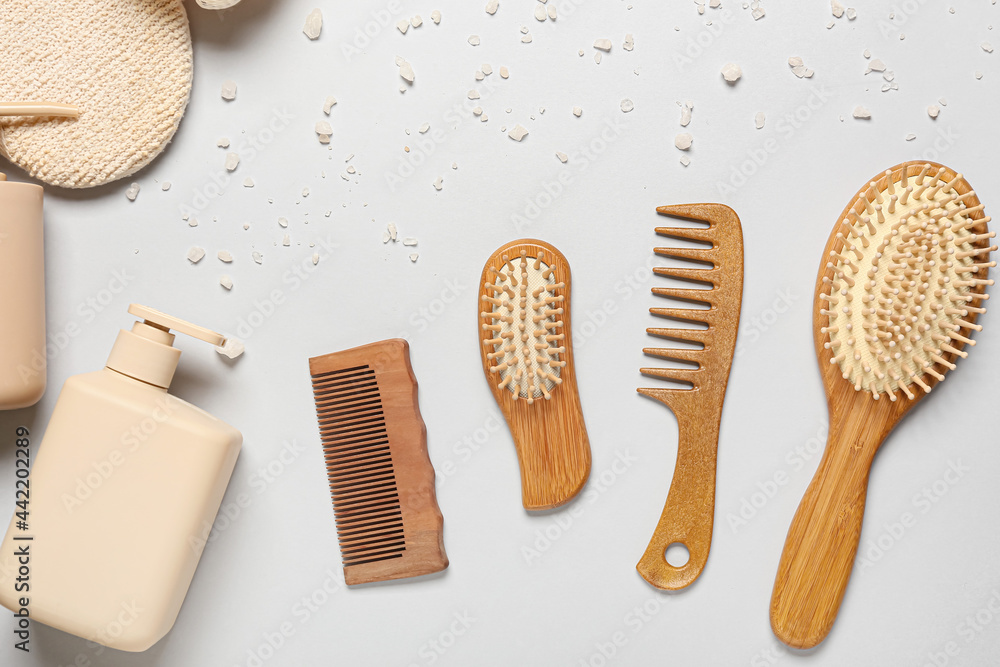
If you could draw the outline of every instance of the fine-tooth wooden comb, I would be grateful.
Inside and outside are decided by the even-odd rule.
[[[705,324],[708,328],[648,328],[647,333],[660,337],[704,346],[700,348],[644,348],[645,354],[674,362],[694,364],[693,368],[642,368],[642,374],[692,386],[688,388],[641,388],[636,391],[663,402],[676,416],[679,433],[677,458],[672,482],[661,517],[637,569],[645,580],[660,589],[677,590],[687,587],[699,577],[707,561],[713,533],[717,449],[723,404],[735,346],[742,300],[743,272],[743,242],[740,220],[732,209],[721,204],[693,204],[657,207],[658,214],[706,222],[709,227],[657,227],[659,235],[712,245],[708,247],[658,247],[653,251],[659,255],[708,265],[712,268],[654,268],[656,274],[686,281],[710,284],[711,289],[653,288],[652,293],[677,300],[708,304],[708,309],[680,308],[650,308],[652,314],[693,325]],[[676,543],[687,548],[690,559],[678,568],[666,561],[666,549]]]
[[[589,477],[591,454],[576,383],[571,337],[570,300],[571,277],[569,265],[562,253],[546,242],[528,239],[515,241],[501,247],[487,260],[480,282],[479,314],[482,361],[487,380],[511,430],[520,466],[523,506],[529,510],[544,510],[562,505],[578,494]]]
[[[870,469],[879,447],[898,422],[968,353],[962,348],[974,345],[971,332],[983,329],[976,321],[988,296],[990,253],[997,250],[979,199],[962,175],[936,163],[919,161],[899,164],[864,184],[837,219],[821,259],[816,285],[813,325],[814,342],[827,397],[830,429],[825,453],[789,528],[773,589],[770,609],[771,627],[778,638],[795,649],[815,647],[828,635],[836,618],[853,567],[862,527]]]
[[[310,370],[333,503],[346,583],[350,585],[423,575],[440,571],[449,566],[443,543],[443,519],[436,500],[434,471],[428,456],[425,427],[417,403],[417,383],[410,364],[407,341],[392,339],[310,359]]]

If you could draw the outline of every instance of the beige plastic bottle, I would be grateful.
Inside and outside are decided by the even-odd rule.
[[[23,408],[35,404],[44,393],[46,382],[46,355],[43,224],[43,190],[39,185],[9,182],[4,174],[0,173],[0,410]]]
[[[148,649],[171,629],[185,597],[241,449],[242,435],[234,428],[167,392],[181,352],[173,347],[173,330],[219,346],[226,341],[221,335],[142,306],[132,305],[128,312],[143,320],[120,332],[104,369],[68,378],[59,397],[30,473],[30,501],[24,530],[18,508],[0,548],[0,604],[17,613],[26,605],[31,619],[116,649],[139,652]],[[28,591],[14,589],[25,574],[15,552],[28,548]]]

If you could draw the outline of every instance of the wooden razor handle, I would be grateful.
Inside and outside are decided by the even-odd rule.
[[[660,589],[677,590],[687,587],[699,577],[707,562],[712,542],[714,515],[717,449],[721,415],[721,403],[714,415],[684,410],[674,410],[678,420],[679,436],[677,457],[673,478],[665,505],[653,535],[636,569],[647,582]],[[666,560],[666,549],[673,544],[680,544],[687,548],[690,557],[684,565],[676,568]],[[657,398],[655,389],[639,391]],[[676,391],[672,393],[671,401],[683,400]]]
[[[861,533],[871,464],[886,432],[882,424],[856,419],[832,429],[822,461],[799,506],[787,535],[773,590],[770,611],[772,629],[779,639],[793,648],[806,649],[816,646],[827,636],[835,620],[852,571]]]

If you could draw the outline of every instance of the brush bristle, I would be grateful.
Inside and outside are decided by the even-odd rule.
[[[961,347],[973,344],[970,331],[982,329],[974,321],[987,297],[981,290],[994,282],[985,277],[995,263],[988,258],[994,247],[986,242],[996,234],[985,230],[988,222],[972,191],[958,194],[967,185],[960,173],[947,181],[945,169],[926,165],[887,172],[858,196],[842,222],[829,258],[820,300],[820,313],[827,318],[825,347],[831,351],[831,363],[838,364],[843,378],[860,391],[870,392],[876,400],[884,393],[895,402],[897,389],[909,399],[917,397],[915,391],[929,392],[959,358],[968,355]]]
[[[482,297],[483,343],[489,351],[490,371],[495,377],[498,387],[509,392],[513,400],[524,399],[530,404],[539,399],[550,399],[553,391],[561,382],[561,369],[567,364],[563,357],[565,353],[562,315],[564,311],[565,283],[558,281],[554,268],[547,264],[542,250],[533,258],[523,249],[518,257],[502,256],[504,263],[499,270],[490,270],[490,279],[483,285],[486,292]]]

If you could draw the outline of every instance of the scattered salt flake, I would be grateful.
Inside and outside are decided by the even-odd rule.
[[[556,8],[554,4],[552,4],[547,6],[547,15],[550,20],[555,21],[558,17]]]
[[[906,141],[913,141],[916,137],[916,135],[911,133],[912,134],[907,134],[905,138]]]
[[[356,168],[352,165],[351,165],[346,168],[346,172],[349,174],[353,174],[352,175],[356,173]]]
[[[206,253],[204,249],[197,246],[195,246],[190,248],[187,254],[187,258],[192,264],[196,264],[201,261],[204,257]]]
[[[498,9],[499,4],[499,0],[489,0],[486,5],[485,8],[486,13],[491,14],[489,15],[494,15]]]
[[[438,9],[431,12],[431,20],[436,24],[440,24],[441,18],[441,13]]]
[[[568,156],[564,153],[559,151],[556,151],[555,155],[559,161],[565,164],[568,160]]]
[[[164,181],[161,185],[161,190],[164,191],[168,191],[172,188],[172,183],[168,181]]]
[[[505,79],[509,78],[509,71],[507,67],[505,66],[501,66],[499,70],[499,75],[500,73],[501,78]]]
[[[689,157],[685,155],[682,155],[679,160],[681,165],[686,167],[689,166],[691,161]]]
[[[323,20],[321,10],[317,8],[312,10],[307,17],[303,28],[303,32],[310,40],[314,40],[318,39],[322,30]]]
[[[428,132],[430,128],[430,127],[429,123],[423,123],[418,130],[418,132],[422,134]]]
[[[620,107],[623,113],[628,113],[634,109],[634,104],[632,100],[628,98],[624,98],[620,103]]]
[[[398,21],[396,25],[397,29],[403,34],[405,35],[408,30],[410,26],[409,21],[405,19],[401,19],[403,20]]]
[[[732,84],[738,81],[742,75],[742,69],[738,64],[732,63],[728,63],[722,68],[721,73],[723,77],[728,83]]]
[[[521,38],[521,42],[524,43],[531,43],[532,41],[532,36],[529,34],[524,34]]]
[[[852,114],[854,118],[859,119],[871,119],[871,114],[869,110],[863,106],[860,105],[855,107]]]
[[[387,244],[390,240],[391,237],[387,231],[382,232],[382,240],[383,244]]]
[[[983,78],[983,74],[981,71],[977,70],[974,74],[974,75],[977,80],[981,80]]]
[[[235,170],[238,166],[240,161],[240,157],[236,152],[230,152],[226,154],[225,167],[226,169],[231,172]]]
[[[991,44],[992,43],[986,42],[985,41],[981,43],[981,49],[987,53],[991,53],[993,52],[993,48]]]
[[[485,75],[481,70],[477,70],[474,75],[474,78],[478,81],[483,81],[485,77]]]
[[[761,19],[765,17],[765,11],[763,7],[759,7],[754,8],[751,13],[752,17],[755,21]]]
[[[232,278],[228,275],[222,275],[219,280],[221,286],[230,291],[233,287],[233,282]]]
[[[869,59],[871,58],[871,52],[869,49],[865,49],[863,53],[864,58]]]
[[[230,139],[223,137],[217,140],[217,147],[225,149],[230,147]]]
[[[594,59],[595,63],[599,65],[601,63],[602,57],[602,53],[597,51],[594,55]]]
[[[286,247],[290,246],[290,235],[286,234],[283,237],[282,241],[282,245]]]
[[[253,261],[259,265],[262,264],[263,257],[261,253],[257,251],[253,251],[252,253],[252,257]]]
[[[409,256],[410,261],[415,263],[419,257],[418,253],[410,253]]]
[[[224,250],[220,250],[217,255],[219,260],[225,263],[230,263],[234,260],[232,254],[228,251]]]
[[[412,237],[406,237],[403,241],[404,246],[412,247],[417,245],[418,243],[417,239]]]
[[[927,109],[927,113],[930,118],[935,119],[939,116],[940,108],[936,105],[930,105]]]
[[[524,137],[528,135],[528,130],[518,123],[508,134],[509,137],[514,140],[520,142]]]
[[[314,252],[311,258],[312,264],[317,266],[320,260],[320,256],[319,253]]]
[[[802,58],[797,56],[788,58],[788,64],[794,74],[799,78],[811,78],[814,72],[805,66]]]
[[[474,115],[478,117],[482,115],[484,111],[482,107],[480,106],[476,106],[472,111]]]
[[[252,188],[256,185],[254,181],[251,177],[247,177],[243,182],[243,186],[246,188]]]
[[[632,51],[634,48],[634,36],[630,33],[626,34],[622,48],[626,51]]]
[[[481,71],[487,76],[492,74],[493,72],[492,66],[488,63],[484,63],[481,67]]]
[[[188,222],[189,227],[197,227],[199,224],[198,220],[195,218],[191,218]]]
[[[754,119],[755,126],[758,130],[763,128],[765,124],[765,116],[764,112],[756,112]]]
[[[572,110],[573,115],[577,117],[581,116],[583,112],[582,108],[578,106],[574,106]]]
[[[443,186],[443,181],[442,177],[438,176],[432,184],[436,191],[441,191]]]
[[[857,14],[855,9],[853,8],[848,7],[846,10],[846,15],[848,19],[852,21],[856,19]]]
[[[831,0],[831,10],[834,17],[839,18],[843,16],[845,8],[838,0]]]
[[[245,351],[245,345],[240,339],[233,337],[227,337],[222,346],[215,346],[215,350],[220,354],[225,356],[230,359],[235,359],[241,356]]]
[[[520,31],[522,34],[526,34],[529,32],[529,28],[527,26],[523,25],[520,27]]]
[[[457,162],[453,162],[451,166],[453,170],[457,170],[458,168]]]
[[[308,197],[310,193],[310,191],[308,187],[302,189],[302,197]]]
[[[675,136],[675,147],[681,150],[689,150],[693,142],[693,136],[689,133],[680,133]]]
[[[398,232],[397,227],[394,223],[390,222],[387,226],[387,229],[390,235],[391,240],[396,241]]]
[[[415,74],[411,64],[402,58],[397,56],[396,63],[399,68],[399,73],[401,77],[409,83],[413,83]]]
[[[480,93],[476,90],[473,89],[468,91],[467,96],[470,100],[480,99]]]
[[[872,72],[886,72],[886,66],[884,62],[879,59],[875,59],[870,62],[866,71],[865,74]]]
[[[835,22],[833,21],[829,21],[826,25],[827,30],[831,29],[835,26]]]
[[[231,80],[225,80],[221,87],[221,97],[225,100],[230,101],[235,99],[237,92],[237,85],[235,81]]]
[[[534,10],[534,16],[536,20],[541,22],[547,20],[547,14],[545,5],[541,3],[536,3]]]
[[[139,193],[140,189],[140,184],[133,182],[126,191],[126,196],[129,201],[135,201]]]
[[[330,115],[333,106],[337,105],[337,99],[333,96],[328,96],[324,102],[323,111],[326,115]]]
[[[608,52],[612,49],[612,44],[610,39],[598,39],[593,43],[594,48]]]
[[[470,35],[468,39],[468,43],[473,46],[479,46],[481,42],[479,35]]]
[[[419,28],[423,24],[423,20],[420,15],[416,15],[410,19],[411,26],[414,28]]]
[[[287,219],[283,217],[279,217],[278,219],[278,223],[280,227],[285,228],[289,227],[288,226],[288,221]]]
[[[319,135],[332,135],[332,128],[329,122],[325,121],[320,121],[315,124],[315,133]]]

